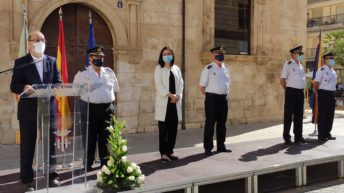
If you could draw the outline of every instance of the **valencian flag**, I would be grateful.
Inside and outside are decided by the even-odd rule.
[[[318,94],[314,94],[312,90],[310,98],[310,106],[312,109],[312,123],[317,124],[318,118]],[[316,51],[315,59],[313,69],[312,84],[314,80],[317,72],[321,67],[321,32],[319,35],[319,42]]]
[[[91,11],[89,11],[89,35],[87,49],[88,51],[88,49],[96,47],[96,45],[94,35],[93,25]],[[86,67],[89,66],[89,57],[87,53],[86,56],[86,63],[85,65]]]
[[[28,53],[27,46],[28,34],[27,17],[26,10],[24,10],[23,23],[22,30],[20,38],[19,45],[18,57],[20,57],[24,56]]]
[[[24,13],[23,16],[23,21],[22,30],[19,42],[18,58],[25,56],[27,54],[28,54],[27,46],[28,36],[28,25],[26,9],[24,5],[23,6]],[[16,143],[19,144],[20,142],[20,133],[21,132],[17,131],[16,138]],[[19,95],[15,94],[15,99],[18,103],[19,99]]]
[[[63,97],[56,97],[58,114],[58,123],[57,132],[55,133],[57,138],[56,143],[57,147],[63,151],[67,148],[68,144],[67,137],[68,133],[68,129],[71,127],[72,123],[70,115],[70,110],[68,102],[68,98],[65,96],[61,96]],[[60,13],[59,26],[58,38],[57,55],[57,64],[60,75],[63,84],[64,83],[68,83],[68,73],[66,55],[64,40],[64,31],[62,17],[62,12],[60,7],[59,15]]]

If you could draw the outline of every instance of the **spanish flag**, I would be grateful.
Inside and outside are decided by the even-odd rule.
[[[67,137],[68,133],[68,129],[70,129],[72,125],[70,110],[68,102],[68,98],[65,96],[58,96],[56,97],[58,112],[58,126],[56,134],[57,134],[57,147],[63,151],[67,148],[68,144],[68,139]],[[68,73],[66,56],[64,40],[64,31],[62,17],[62,12],[60,7],[59,31],[58,35],[57,58],[57,64],[60,75],[63,84],[64,83],[68,83]]]

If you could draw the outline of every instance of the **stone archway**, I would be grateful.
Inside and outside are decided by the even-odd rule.
[[[114,44],[110,30],[105,22],[99,14],[90,8],[81,4],[69,3],[61,6],[64,29],[65,42],[66,54],[69,77],[69,82],[72,82],[74,76],[77,72],[85,67],[86,61],[86,55],[88,38],[89,12],[92,12],[92,17],[95,35],[96,44],[104,47],[105,59],[105,65],[113,69],[115,65],[114,64],[112,54],[112,49]],[[46,19],[43,24],[41,30],[45,36],[48,43],[47,42],[46,54],[56,57],[58,30],[59,8],[56,8]]]
[[[42,27],[47,17],[57,8],[66,4],[73,3],[80,4],[88,7],[95,11],[100,15],[107,25],[110,30],[113,42],[113,56],[114,66],[118,62],[115,57],[115,53],[119,51],[122,55],[124,50],[124,54],[128,52],[129,47],[129,43],[127,30],[122,20],[116,12],[112,8],[114,7],[110,5],[110,2],[105,0],[101,1],[88,1],[86,2],[82,0],[51,0],[44,4],[36,10],[32,10],[33,16],[30,22],[30,31],[40,30]]]

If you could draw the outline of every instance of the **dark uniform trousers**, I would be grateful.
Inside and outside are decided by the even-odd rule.
[[[291,137],[290,134],[290,129],[292,121],[293,121],[293,130],[295,137],[295,141],[300,141],[302,138],[302,133],[303,127],[302,123],[303,119],[304,99],[304,93],[303,89],[297,89],[289,87],[287,87],[285,91],[284,115],[284,126],[283,137],[285,141],[289,141]]]
[[[20,130],[20,137],[21,135],[20,144],[20,178],[23,184],[33,182],[34,176],[33,168],[32,168],[35,151],[37,132],[37,121],[27,121],[19,120]],[[55,153],[55,136],[54,134],[55,128],[50,128],[50,143],[49,148],[50,152],[49,159],[49,165],[50,169],[49,174],[50,178],[54,178],[58,175],[55,172],[56,159],[52,157]],[[47,160],[47,155],[45,152],[43,160]],[[48,146],[45,146],[43,151],[47,152]],[[54,118],[51,118],[51,126]]]
[[[170,103],[170,99],[169,99],[167,104],[167,108],[165,121],[158,121],[159,133],[159,150],[161,155],[170,155],[174,153],[173,150],[175,145],[177,133],[178,122],[178,118],[176,104],[172,103]]]
[[[318,137],[319,139],[323,139],[331,136],[330,131],[331,133],[334,118],[335,108],[335,98],[334,91],[329,91],[320,89],[318,92]]]
[[[101,163],[101,166],[105,165],[108,159],[105,157],[109,156],[109,153],[107,145],[107,141],[110,133],[107,129],[109,126],[113,125],[113,121],[114,111],[115,107],[113,103],[103,103],[99,104],[89,103],[89,115],[88,122],[89,120],[88,132],[87,134],[85,129],[84,129],[83,140],[86,145],[87,149],[86,155],[87,159],[87,167],[89,168],[93,165],[95,153],[97,138],[98,140],[98,150]],[[83,122],[86,123],[87,118],[87,114],[83,112]],[[82,101],[83,105],[87,105],[87,103]],[[86,135],[87,137],[87,144],[86,141]],[[86,126],[82,127],[86,128]]]
[[[213,143],[214,127],[216,122],[216,130],[217,146],[217,150],[225,148],[224,142],[225,144],[226,130],[226,123],[228,111],[228,106],[227,95],[222,95],[211,93],[206,93],[205,102],[205,115],[206,117],[204,133],[204,149],[207,151],[211,151],[214,147]]]

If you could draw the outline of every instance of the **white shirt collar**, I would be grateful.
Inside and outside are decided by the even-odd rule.
[[[34,61],[41,60],[43,59],[45,55],[43,53],[43,56],[39,58],[37,58],[31,54],[30,54]]]
[[[221,66],[218,66],[214,60],[212,63],[215,67],[220,68],[224,68],[225,66],[223,62],[222,61]]]
[[[98,75],[96,71],[95,70],[92,65],[88,65],[90,66],[86,67],[89,71],[90,72],[94,73]],[[100,67],[100,76],[105,73],[106,73],[105,68],[104,67]]]

